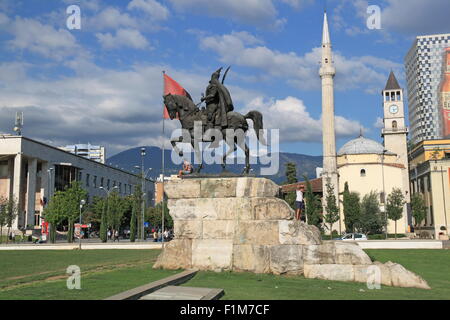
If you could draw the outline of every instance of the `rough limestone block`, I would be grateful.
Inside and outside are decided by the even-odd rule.
[[[162,268],[171,270],[184,269],[188,269],[192,268],[192,240],[186,239],[174,239],[165,245],[164,249],[158,258],[156,263],[154,264],[153,268]]]
[[[236,197],[236,179],[228,179],[224,178],[222,179],[203,179],[199,181],[201,181],[200,192],[200,198],[223,198]]]
[[[373,264],[370,258],[362,249],[357,243],[339,242],[335,242],[334,244],[336,248],[336,263],[339,264],[367,265]]]
[[[211,270],[215,271],[222,270],[230,270],[232,266],[233,240],[202,239],[204,240],[193,240],[192,245],[192,266],[201,270]]]
[[[425,280],[419,276],[412,272],[404,268],[402,265],[388,261],[385,265],[390,269],[391,278],[392,280],[392,285],[398,287],[405,287],[425,289],[431,289]]]
[[[279,232],[278,221],[262,221],[250,220],[248,221],[239,221],[237,225],[234,240],[234,244],[243,244],[266,245],[279,245]]]
[[[234,245],[233,254],[233,271],[244,271],[258,273],[270,273],[270,252],[268,246],[248,245]]]
[[[320,265],[322,264],[327,265],[336,263],[336,246],[332,243],[326,243],[322,245],[308,245],[304,246],[303,257],[305,264],[312,265]]]
[[[313,265],[308,265],[304,264],[304,276],[307,278],[320,279],[324,280],[341,281],[353,282],[355,277],[354,276],[354,265],[339,265],[335,264]]]
[[[372,265],[354,265],[355,277],[355,282],[368,283],[374,285],[378,283],[383,285],[390,286],[392,285],[389,269],[384,266],[385,265],[380,264],[382,267],[373,263]]]
[[[174,230],[175,238],[180,239],[201,239],[202,237],[202,224],[203,224],[202,220],[178,220],[174,221]]]
[[[305,224],[304,222],[289,220],[279,220],[279,240],[280,244],[287,244],[310,245],[314,245],[321,244],[321,236],[320,231],[317,227]]]
[[[237,178],[236,185],[237,183],[236,190],[236,197],[240,198],[241,197],[251,198],[254,197],[273,197],[277,196],[279,191],[280,187],[272,181],[267,179],[261,178]]]
[[[275,198],[252,198],[252,205],[254,212],[254,220],[283,220],[292,219],[294,216],[294,212],[287,202],[281,199]]]
[[[186,180],[179,179],[175,179],[165,183],[164,187],[164,191],[167,195],[169,199],[179,199],[200,198],[200,180],[196,179],[184,179]]]
[[[173,220],[192,220],[199,219],[198,213],[196,209],[196,201],[193,199],[168,199],[168,205],[169,213]]]
[[[303,274],[303,245],[280,245],[276,246],[270,246],[270,269],[272,273],[277,275],[284,274],[293,274],[298,275]]]
[[[382,263],[377,261],[375,261],[373,265],[378,267],[379,269],[380,267],[381,277],[381,284],[387,286],[392,286],[392,280],[391,273],[389,267]]]
[[[233,240],[235,231],[235,221],[231,220],[203,220],[203,234],[202,239],[228,239]]]

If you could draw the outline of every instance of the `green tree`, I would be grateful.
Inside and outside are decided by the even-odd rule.
[[[131,242],[135,242],[136,236],[136,230],[137,224],[136,226],[137,221],[136,216],[136,204],[134,200],[132,208],[132,213],[130,223],[130,240]]]
[[[312,186],[306,175],[304,177],[306,184],[306,190],[304,198],[305,200],[305,212],[309,225],[313,225],[317,227],[322,231],[322,222],[321,215],[322,207],[319,195],[314,195],[313,191]]]
[[[106,243],[108,239],[107,234],[107,211],[106,213],[107,207],[106,201],[103,201],[103,206],[102,210],[100,227],[99,236],[100,238],[103,243]]]
[[[287,163],[286,162],[285,168],[286,166],[286,179],[287,179],[285,184],[294,184],[298,182],[297,175],[297,171],[296,164],[291,162]]]
[[[128,204],[126,200],[120,197],[120,195],[115,191],[110,193],[108,200],[108,212],[107,217],[108,225],[113,231],[120,230],[122,218],[127,209]]]
[[[3,227],[6,226],[6,215],[7,204],[8,200],[6,198],[2,197],[0,197],[0,243],[2,243],[3,239]]]
[[[44,211],[44,217],[52,226],[50,232],[56,232],[56,225],[63,221],[67,221],[68,227],[68,242],[73,243],[74,223],[79,218],[79,208],[81,200],[87,200],[87,193],[81,186],[80,182],[75,181],[70,184],[70,186],[63,191],[57,192],[50,201],[48,206]],[[52,235],[50,237],[52,240]]]
[[[143,194],[142,189],[140,185],[136,185],[135,187],[134,196],[133,194],[134,198],[133,200],[135,205],[136,216],[137,232],[137,237],[138,239],[142,239],[142,227],[143,223],[142,218],[142,204]]]
[[[414,217],[415,227],[419,227],[425,218],[427,213],[427,208],[422,194],[418,193],[416,193],[412,195],[411,201],[411,205],[412,215]]]
[[[397,221],[401,219],[403,214],[403,209],[405,202],[405,198],[401,189],[395,188],[394,188],[390,194],[388,196],[387,200],[386,211],[387,217],[395,222],[395,240],[397,237]]]
[[[343,205],[344,219],[346,231],[354,233],[356,228],[360,221],[361,216],[360,207],[360,198],[358,193],[349,191],[349,187],[346,181],[343,194]]]
[[[5,222],[8,229],[7,228],[7,233],[9,236],[13,223],[18,215],[19,208],[17,199],[13,198],[9,198],[6,203],[6,205],[4,209],[5,213]]]
[[[339,209],[337,204],[337,200],[335,194],[333,185],[329,180],[326,185],[327,193],[327,195],[325,201],[325,212],[324,219],[326,223],[330,224],[330,234],[332,234],[332,225],[337,222],[338,222],[340,217],[339,214]]]
[[[296,164],[290,162],[285,164],[286,170],[286,181],[284,185],[294,184],[298,182]],[[285,196],[285,200],[295,211],[296,207],[295,203],[296,201],[296,193],[295,191],[293,192],[288,192]]]
[[[384,219],[382,214],[381,214],[379,201],[377,192],[373,191],[372,192],[364,196],[361,202],[361,218],[359,224],[359,228],[365,235],[372,234],[381,234],[383,229],[384,223]]]
[[[156,207],[151,207],[147,209],[146,216],[146,220],[153,226],[162,226],[162,204],[160,203],[155,206]],[[169,210],[167,206],[167,202],[165,200],[164,205],[164,226],[168,228],[172,228],[173,226],[173,220],[169,213]]]

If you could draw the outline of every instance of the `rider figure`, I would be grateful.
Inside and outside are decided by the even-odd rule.
[[[218,127],[220,129],[227,127],[228,123],[227,117],[227,113],[234,110],[233,104],[231,98],[229,91],[226,88],[220,81],[220,76],[222,69],[221,68],[211,75],[211,80],[206,90],[206,96],[201,99],[202,102],[206,100],[207,122],[207,129]]]

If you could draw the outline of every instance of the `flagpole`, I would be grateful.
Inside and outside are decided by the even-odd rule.
[[[164,217],[165,219],[164,212],[164,206],[165,202],[164,195],[165,165],[165,115],[164,117],[166,107],[163,103],[163,114],[162,133],[163,137],[162,144],[162,210],[162,239],[162,247],[164,250]],[[164,83],[164,79],[165,71],[163,71],[163,81]]]

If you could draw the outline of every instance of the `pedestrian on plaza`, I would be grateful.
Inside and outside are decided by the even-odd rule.
[[[111,230],[108,229],[107,236],[108,240],[111,240]]]
[[[116,238],[119,243],[119,232],[117,229],[115,232],[115,240]]]

